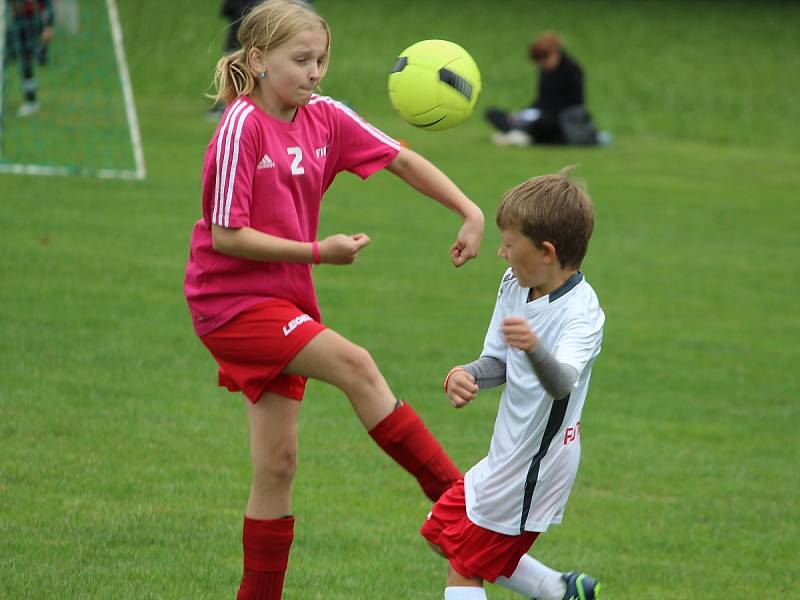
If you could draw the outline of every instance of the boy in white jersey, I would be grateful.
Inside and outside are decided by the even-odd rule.
[[[502,239],[498,254],[508,262],[480,358],[471,363],[452,368],[444,382],[445,392],[455,409],[468,405],[480,389],[505,384],[487,457],[476,464],[436,502],[420,532],[433,549],[450,561],[445,600],[485,599],[484,579],[538,600],[592,600],[599,596],[600,587],[593,578],[581,573],[561,573],[543,565],[526,553],[540,533],[560,521],[577,472],[580,454],[580,420],[594,360],[600,352],[605,317],[596,296],[580,269],[592,233],[594,219],[591,198],[563,172],[533,178],[506,192],[495,215]]]

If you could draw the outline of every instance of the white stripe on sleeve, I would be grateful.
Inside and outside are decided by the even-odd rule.
[[[401,144],[380,130],[362,119],[351,109],[342,103],[326,96],[315,96],[310,100],[309,104],[313,104],[319,102],[324,102],[331,105],[340,110],[371,135],[382,142],[398,150],[401,148]]]
[[[236,100],[229,111],[228,111],[224,122],[218,133],[216,144],[216,156],[215,167],[216,169],[215,182],[214,203],[212,211],[212,223],[218,224],[218,214],[221,210],[218,200],[219,196],[221,171],[221,165],[220,161],[223,142],[226,131],[234,111],[242,101]]]
[[[246,105],[245,101],[238,100],[228,114],[226,120],[217,137],[217,158],[216,162],[217,172],[215,186],[215,191],[214,210],[212,216],[212,223],[218,225],[223,225],[222,213],[224,206],[224,188],[227,175],[230,140],[234,126],[233,124],[241,111]]]
[[[233,154],[230,172],[227,195],[225,204],[224,225],[227,228],[229,224],[229,217],[232,199],[233,190],[239,153],[239,147],[240,137],[243,125],[248,115],[254,110],[254,106],[250,106],[243,111],[239,119],[236,129],[236,133],[233,148]]]

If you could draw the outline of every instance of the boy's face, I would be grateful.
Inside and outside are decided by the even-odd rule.
[[[549,256],[546,248],[539,249],[534,245],[533,241],[516,228],[500,229],[501,237],[501,242],[498,255],[506,260],[518,280],[520,286],[530,288],[539,287],[545,282],[548,275],[548,266],[552,265],[552,260]]]

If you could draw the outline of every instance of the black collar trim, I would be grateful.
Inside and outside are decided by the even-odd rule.
[[[585,278],[581,271],[576,271],[566,280],[564,284],[549,294],[549,298],[548,303],[551,303],[565,295],[574,288]]]

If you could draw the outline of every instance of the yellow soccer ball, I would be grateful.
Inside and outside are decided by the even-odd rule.
[[[453,127],[464,121],[472,114],[481,90],[481,81],[479,69],[469,53],[457,44],[443,40],[425,40],[416,43],[401,52],[389,77],[388,85],[389,95],[392,105],[407,122],[415,126],[433,131],[439,131]]]

